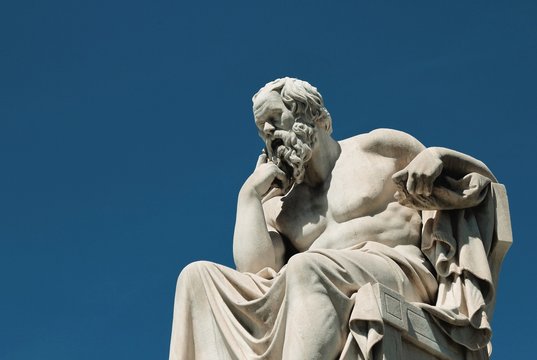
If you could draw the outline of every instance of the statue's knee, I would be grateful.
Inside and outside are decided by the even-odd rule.
[[[206,261],[196,261],[185,266],[179,275],[177,282],[176,292],[186,294],[184,293],[192,294],[203,285],[203,275],[212,264]]]
[[[300,253],[291,257],[287,263],[286,278],[288,285],[292,287],[299,287],[313,290],[317,287],[314,286],[319,283],[320,278],[323,273],[323,263],[327,258],[323,255],[315,253]]]

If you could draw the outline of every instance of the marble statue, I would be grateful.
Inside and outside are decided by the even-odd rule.
[[[494,301],[494,272],[491,268],[491,254],[494,250],[496,211],[493,185],[498,181],[482,162],[456,151],[438,147],[426,148],[412,136],[396,130],[379,129],[340,141],[331,138],[332,120],[317,89],[303,80],[284,78],[267,83],[253,98],[253,110],[258,133],[266,145],[254,169],[239,191],[233,245],[236,270],[209,262],[195,262],[184,268],[178,279],[169,359],[373,359],[379,356],[375,349],[382,341],[383,329],[373,285],[379,283],[430,314],[453,342],[464,347],[467,359],[484,359],[491,335],[489,322]]]

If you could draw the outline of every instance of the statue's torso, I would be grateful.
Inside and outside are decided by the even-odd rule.
[[[323,186],[313,189],[303,185],[298,185],[284,198],[272,199],[266,208],[270,213],[269,217],[274,217],[271,222],[278,231],[289,240],[298,251],[304,251],[313,248],[347,248],[365,241],[377,241],[390,246],[413,244],[418,245],[420,236],[421,219],[417,211],[402,206],[395,201],[394,196],[396,189],[391,177],[398,169],[394,159],[363,150],[359,136],[341,142],[341,154],[332,171],[332,175]]]

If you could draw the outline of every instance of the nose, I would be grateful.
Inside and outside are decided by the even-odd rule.
[[[267,122],[265,122],[263,129],[263,133],[267,135],[272,135],[275,130],[275,128],[271,123]]]

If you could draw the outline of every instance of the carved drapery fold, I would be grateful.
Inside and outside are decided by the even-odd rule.
[[[416,304],[430,313],[438,324],[452,340],[468,348],[470,352],[479,350],[490,345],[491,331],[490,323],[495,303],[495,290],[499,268],[504,255],[512,241],[507,200],[504,187],[477,173],[471,173],[458,180],[447,177],[441,178],[431,197],[413,196],[399,189],[403,195],[400,202],[405,205],[422,211],[423,226],[422,235],[422,250],[435,268],[439,286],[435,305],[423,304]]]

